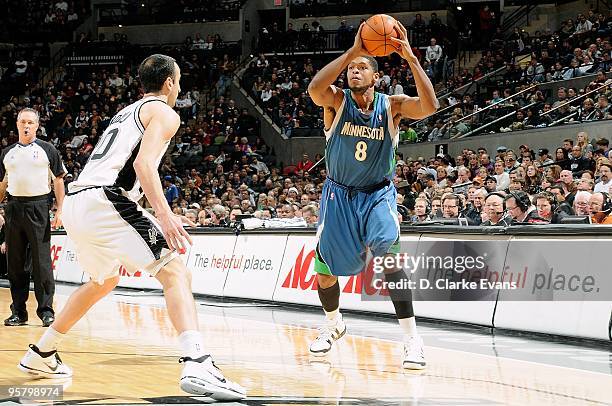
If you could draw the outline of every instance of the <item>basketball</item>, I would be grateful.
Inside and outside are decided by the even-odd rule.
[[[369,54],[373,56],[386,56],[397,50],[400,48],[398,44],[391,40],[391,38],[401,38],[395,26],[396,20],[391,16],[384,14],[378,14],[371,17],[366,21],[364,26],[361,31],[361,37],[364,47]]]

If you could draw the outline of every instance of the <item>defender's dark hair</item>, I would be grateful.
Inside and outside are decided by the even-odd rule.
[[[144,89],[145,93],[156,92],[160,91],[162,88],[164,83],[168,77],[174,78],[176,73],[175,66],[175,59],[165,55],[159,54],[155,54],[146,58],[140,65],[138,71],[138,75],[141,83]]]

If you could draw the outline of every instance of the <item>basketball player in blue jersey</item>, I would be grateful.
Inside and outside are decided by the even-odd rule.
[[[340,289],[337,277],[359,274],[364,268],[367,249],[375,257],[399,252],[399,226],[396,203],[396,191],[392,181],[395,165],[395,151],[397,146],[399,121],[403,118],[420,119],[433,114],[438,107],[434,89],[408,43],[406,30],[400,22],[395,23],[401,38],[394,39],[399,48],[398,54],[408,62],[415,79],[418,97],[402,95],[389,96],[374,91],[375,82],[379,78],[377,61],[363,48],[360,26],[352,48],[317,72],[308,89],[313,101],[324,109],[326,145],[326,161],[328,176],[323,188],[315,263],[319,297],[326,315],[326,322],[319,335],[310,346],[310,354],[317,356],[326,355],[331,350],[333,343],[345,334],[346,328],[339,310]],[[403,367],[409,369],[424,369],[425,365],[422,340],[417,334],[410,290],[388,290],[404,335],[404,348]],[[407,279],[402,269],[385,269],[386,282],[397,282]],[[332,85],[345,68],[349,89],[340,89]]]

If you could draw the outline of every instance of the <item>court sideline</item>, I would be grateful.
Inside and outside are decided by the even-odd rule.
[[[487,330],[422,322],[419,329],[425,340],[429,368],[422,372],[407,372],[399,368],[401,332],[390,318],[347,314],[348,333],[327,359],[312,359],[307,352],[308,344],[316,335],[321,316],[314,310],[279,305],[199,298],[198,311],[205,341],[223,372],[249,389],[249,398],[235,405],[529,405],[612,404],[612,349],[604,343],[597,345],[570,344],[527,336],[493,335]],[[77,325],[61,346],[60,351],[64,361],[75,369],[75,376],[65,384],[64,400],[53,404],[82,404],[203,403],[207,399],[188,396],[178,389],[178,377],[181,367],[178,363],[177,339],[167,316],[160,293],[119,289],[99,304]],[[20,374],[15,367],[28,343],[36,341],[43,329],[35,317],[30,319],[31,325],[20,327],[0,327],[0,385],[42,384]],[[59,309],[75,286],[59,284],[57,290],[56,305]],[[0,308],[8,309],[10,294],[7,288],[0,288]],[[2,394],[0,401],[15,401]]]

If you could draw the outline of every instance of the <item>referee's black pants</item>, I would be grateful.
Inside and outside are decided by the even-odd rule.
[[[55,314],[52,307],[55,288],[55,283],[51,267],[50,244],[50,231],[49,203],[46,195],[35,197],[11,197],[6,208],[6,238],[8,273],[12,298],[11,311],[21,317],[27,316],[26,305],[29,294],[29,288],[30,276],[26,268],[27,250],[29,244],[30,251],[35,294],[38,303],[37,314],[41,319],[44,314]]]

